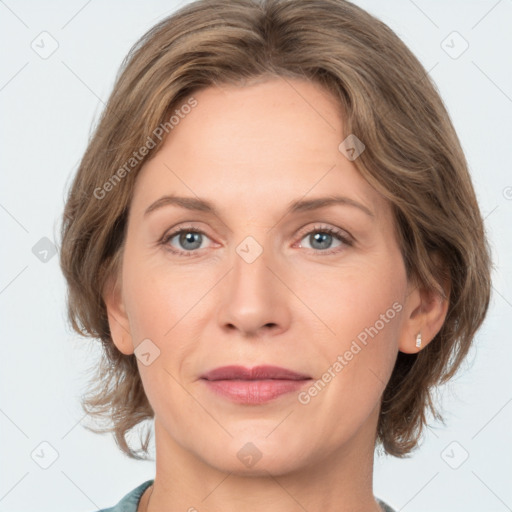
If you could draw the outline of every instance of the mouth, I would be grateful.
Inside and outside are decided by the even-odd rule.
[[[292,392],[297,391],[312,379],[310,376],[287,369],[275,366],[258,366],[250,369],[240,366],[227,366],[214,369],[202,375],[201,379],[209,389],[222,397],[230,400],[235,403],[256,405],[265,403]]]
[[[277,380],[303,380],[310,379],[310,376],[292,371],[288,369],[280,367],[267,365],[263,366],[257,366],[249,369],[241,366],[232,365],[216,368],[202,375],[201,378],[211,381],[226,380],[243,380],[247,381],[276,379]]]

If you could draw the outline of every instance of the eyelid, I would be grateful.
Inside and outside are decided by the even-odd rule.
[[[354,239],[351,234],[347,231],[341,228],[326,224],[317,223],[310,227],[305,227],[299,231],[297,236],[301,239],[305,236],[313,232],[327,232],[335,235],[347,243],[354,243]]]
[[[348,247],[352,247],[355,243],[355,241],[351,234],[340,228],[327,225],[315,224],[314,226],[305,228],[301,230],[298,236],[299,242],[306,236],[317,232],[329,234],[341,242],[341,246],[324,250],[312,249],[306,248],[309,254],[323,256],[338,255],[345,251]]]
[[[176,227],[171,228],[165,232],[158,242],[158,244],[166,247],[171,253],[178,254],[189,253],[186,255],[192,255],[199,252],[199,250],[190,251],[186,251],[169,249],[168,242],[177,235],[181,234],[181,232],[191,232],[200,234],[205,236],[211,239],[211,237],[202,229],[192,225],[182,225],[180,224]]]

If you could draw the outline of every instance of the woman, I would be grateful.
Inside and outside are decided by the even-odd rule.
[[[110,418],[117,445],[133,459],[147,454],[149,434],[138,453],[127,445],[126,433],[145,419],[154,419],[157,475],[130,492],[111,511],[207,510],[212,511],[393,511],[392,507],[373,495],[372,473],[375,447],[402,458],[416,448],[429,411],[442,420],[432,401],[432,388],[449,380],[460,366],[488,309],[490,290],[490,253],[464,154],[443,103],[421,64],[387,26],[346,0],[199,1],[189,4],[150,30],[130,52],[70,189],[63,219],[61,265],[69,287],[69,313],[72,326],[81,334],[101,339],[105,355],[83,409],[93,416]]]

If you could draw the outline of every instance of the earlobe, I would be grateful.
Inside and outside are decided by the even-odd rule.
[[[131,334],[129,320],[123,302],[120,287],[116,279],[109,277],[104,287],[103,294],[103,298],[107,312],[109,326],[112,339],[119,351],[126,355],[134,354],[134,348]]]
[[[446,318],[449,304],[449,290],[445,289],[445,296],[442,296],[438,291],[416,288],[407,296],[407,304],[405,310],[406,315],[402,327],[399,344],[399,350],[404,353],[417,353],[430,343],[441,329]]]

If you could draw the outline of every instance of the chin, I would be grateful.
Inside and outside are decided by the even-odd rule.
[[[304,441],[295,445],[286,440],[286,436],[281,437],[277,436],[273,439],[265,438],[266,432],[258,437],[236,436],[226,444],[216,443],[213,451],[207,454],[203,453],[201,455],[207,463],[221,471],[241,476],[266,476],[270,475],[277,476],[293,472],[306,463],[304,459]]]

